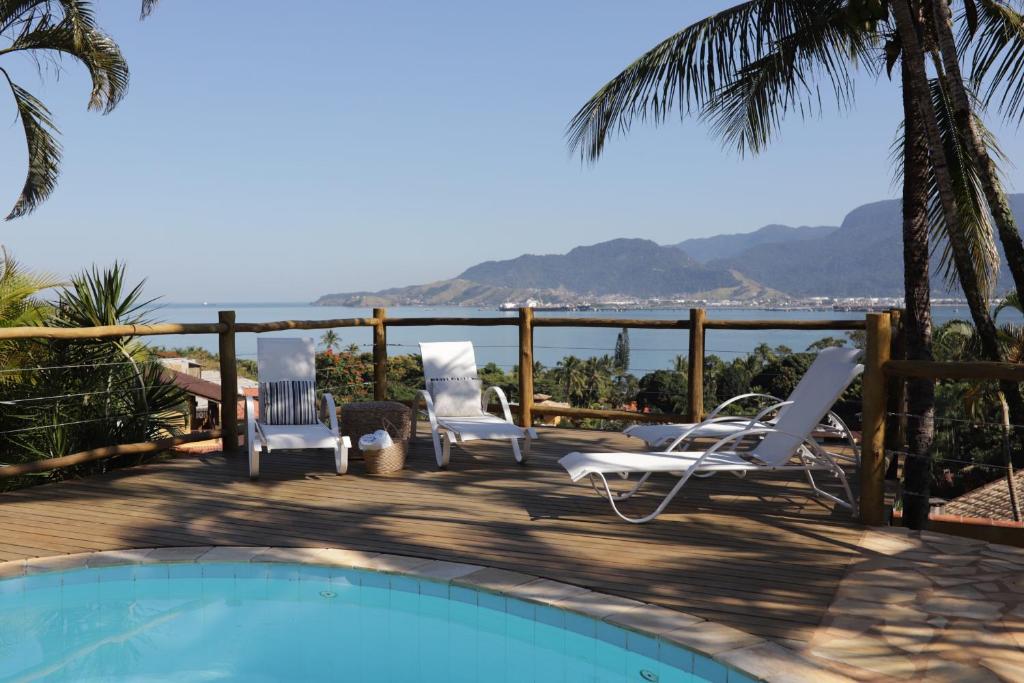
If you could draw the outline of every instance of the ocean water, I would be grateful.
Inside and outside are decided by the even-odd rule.
[[[460,682],[611,683],[750,683],[751,678],[683,648],[569,612],[442,583],[368,571],[281,564],[252,563],[188,564],[123,566],[50,573],[0,580],[0,681],[147,681],[350,681],[444,683]]]
[[[418,352],[417,344],[422,341],[468,340],[474,343],[479,364],[493,362],[508,370],[518,363],[518,330],[514,324],[509,326],[485,327],[397,327],[388,329],[389,355]],[[157,311],[156,319],[166,322],[200,323],[217,322],[217,310],[235,310],[237,322],[256,322],[370,317],[371,309],[299,304],[167,304]],[[536,328],[534,340],[536,360],[549,367],[570,354],[583,358],[613,353],[618,330],[597,328]],[[747,354],[759,344],[784,345],[798,351],[824,336],[846,337],[844,332],[779,330],[761,331],[708,330],[705,343],[706,353],[728,359]],[[630,330],[631,370],[634,374],[671,367],[674,357],[688,354],[688,332],[684,330]],[[754,319],[809,320],[862,318],[865,313],[822,311],[771,311],[756,309],[708,309],[709,319]],[[397,317],[474,317],[505,316],[514,321],[518,314],[465,307],[393,307],[387,315]],[[545,315],[611,318],[688,319],[688,309],[667,310],[537,313]],[[197,346],[217,352],[217,335],[169,335],[149,338],[152,343],[170,347]],[[356,344],[367,350],[371,349],[372,333],[371,328],[341,328],[335,330],[343,345]],[[236,351],[240,358],[255,358],[257,334],[243,333],[236,336]],[[969,315],[965,309],[937,307],[934,312],[936,323]],[[276,336],[311,337],[319,340],[324,330],[267,333]]]

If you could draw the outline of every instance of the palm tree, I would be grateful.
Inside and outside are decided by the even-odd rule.
[[[334,330],[328,330],[321,336],[321,343],[326,351],[333,353],[340,344],[340,339]]]
[[[583,400],[586,393],[588,380],[585,372],[584,361],[573,355],[569,355],[560,360],[552,371],[556,380],[561,387],[568,401],[572,404],[578,406],[583,405]]]
[[[986,209],[979,207],[974,184],[965,179],[971,170],[958,154],[961,139],[955,130],[944,138],[935,101],[936,90],[926,75],[921,38],[930,26],[922,21],[922,4],[916,0],[748,0],[694,23],[650,50],[606,84],[577,113],[568,127],[569,145],[591,161],[597,161],[612,131],[627,132],[634,120],[663,122],[677,106],[681,115],[696,113],[711,122],[715,132],[741,152],[760,153],[778,130],[785,115],[794,111],[804,116],[821,112],[821,83],[826,83],[841,108],[853,101],[853,65],[863,64],[878,73],[878,46],[885,44],[884,57],[889,68],[899,59],[904,89],[905,117],[912,125],[910,143],[904,144],[904,180],[913,192],[904,214],[905,262],[914,266],[904,273],[911,320],[904,333],[915,337],[906,346],[923,359],[929,356],[931,322],[928,297],[927,238],[920,229],[924,221],[946,234],[946,261],[952,261],[984,345],[986,359],[1000,359],[995,327],[986,304],[994,257]],[[933,409],[932,390],[916,382],[915,403],[927,417]],[[931,419],[921,419],[917,445],[928,447]],[[1014,390],[1010,411],[1024,419],[1024,408]],[[922,201],[921,184],[927,177],[928,199]],[[1002,7],[1001,0],[981,0]],[[942,96],[945,83],[939,82],[937,92]]]
[[[69,57],[86,67],[92,80],[92,89],[87,108],[107,114],[115,108],[127,91],[129,76],[128,66],[117,44],[97,27],[91,4],[86,0],[0,0],[0,36],[7,38],[7,45],[0,49],[0,56],[27,55],[38,61],[50,61],[59,71],[62,57]],[[50,195],[56,186],[62,150],[56,139],[57,130],[49,109],[29,91],[13,81],[9,72],[0,66],[0,71],[9,86],[25,136],[28,150],[28,173],[21,193],[7,220],[28,214]]]

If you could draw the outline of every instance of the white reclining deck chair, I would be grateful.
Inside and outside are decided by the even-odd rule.
[[[325,393],[321,401],[319,418],[316,410],[315,387],[316,374],[314,341],[310,339],[286,339],[258,338],[257,346],[260,416],[256,419],[252,397],[246,397],[247,439],[250,479],[258,479],[260,470],[260,453],[284,449],[330,449],[334,451],[336,473],[342,475],[348,470],[348,450],[351,446],[349,437],[340,435],[334,400],[330,393]],[[328,421],[329,427],[320,420],[325,417]]]
[[[814,440],[812,434],[831,406],[864,368],[855,362],[860,351],[845,349],[845,363],[831,363],[819,375],[819,383],[801,385],[791,396],[785,410],[773,425],[761,425],[750,419],[742,429],[726,436],[705,451],[673,451],[674,446],[659,452],[633,453],[570,453],[559,460],[574,482],[588,476],[598,493],[607,498],[618,517],[632,523],[645,523],[657,517],[692,476],[709,476],[725,471],[742,477],[750,472],[804,471],[814,494],[832,501],[856,513],[856,507],[844,472],[832,456]],[[678,477],[678,481],[652,513],[638,518],[627,517],[618,509],[616,502],[632,497],[654,473],[669,473]],[[835,476],[841,484],[846,496],[844,500],[821,489],[815,481],[813,472],[824,472]],[[643,475],[631,489],[618,495],[612,493],[605,475],[616,474],[626,478],[633,473]],[[739,450],[738,446],[750,438],[761,439],[750,450]],[[604,490],[599,489],[595,479],[600,481]]]
[[[650,424],[632,425],[622,432],[628,436],[642,439],[650,449],[669,450],[685,448],[695,439],[721,439],[753,426],[762,427],[773,426],[797,396],[807,391],[808,386],[822,387],[829,382],[842,382],[842,374],[829,372],[832,366],[854,364],[860,352],[854,349],[842,348],[829,348],[821,350],[789,397],[784,400],[768,394],[754,393],[742,394],[724,401],[711,411],[701,423],[675,424]],[[839,415],[829,409],[822,422],[814,430],[815,434],[845,440],[850,448],[850,455],[833,453],[834,457],[859,463],[859,451],[852,432]],[[721,414],[727,407],[751,399],[766,400],[768,405],[752,416],[730,416]]]
[[[523,465],[528,457],[531,441],[538,436],[533,428],[523,428],[514,424],[507,398],[500,387],[492,386],[484,390],[478,376],[473,344],[468,342],[433,342],[420,344],[426,388],[418,393],[425,401],[438,468],[446,468],[449,461],[451,443],[475,440],[510,440],[516,462]],[[491,394],[496,396],[502,408],[503,418],[486,412]],[[413,434],[416,434],[416,419],[418,411],[413,410]],[[520,448],[519,439],[525,441]]]

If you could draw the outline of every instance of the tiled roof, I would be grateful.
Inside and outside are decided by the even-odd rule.
[[[1010,501],[1009,489],[1005,475],[1000,478],[950,501],[942,507],[942,513],[948,515],[957,515],[969,517],[1008,520],[1012,520],[1013,516]],[[1018,496],[1024,497],[1024,470],[1014,474]]]
[[[164,369],[164,375],[166,378],[185,391],[196,396],[219,402],[221,401],[221,389],[220,385],[209,381],[197,378],[187,374],[169,369]]]

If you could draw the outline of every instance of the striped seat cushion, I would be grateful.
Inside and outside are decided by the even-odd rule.
[[[293,425],[314,424],[318,422],[315,401],[315,385],[313,380],[281,380],[283,381],[259,382],[260,422],[271,425]]]

